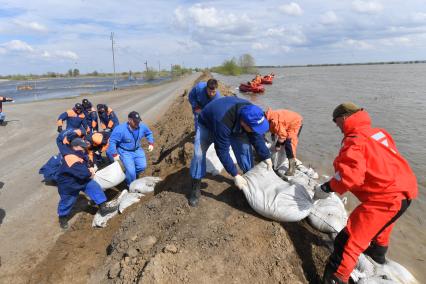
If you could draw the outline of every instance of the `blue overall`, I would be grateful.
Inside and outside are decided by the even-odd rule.
[[[191,164],[190,173],[193,179],[200,179],[205,176],[206,168],[206,153],[209,146],[214,143],[215,149],[219,159],[228,173],[233,176],[237,176],[238,172],[233,162],[229,152],[231,146],[239,166],[243,172],[246,172],[254,166],[254,161],[252,147],[253,146],[261,159],[264,160],[270,157],[270,153],[264,142],[263,136],[254,132],[248,133],[244,131],[240,124],[240,109],[251,102],[235,97],[224,97],[211,102],[204,108],[199,117],[199,132],[200,146],[194,145],[194,155]]]
[[[98,205],[106,201],[107,199],[102,189],[98,183],[91,179],[91,173],[88,168],[88,157],[84,152],[71,150],[70,154],[65,155],[63,162],[60,167],[57,178],[58,192],[60,196],[57,212],[60,217],[67,216],[70,214],[73,206],[77,200],[80,191],[84,192]]]
[[[144,123],[140,123],[138,129],[131,129],[127,122],[121,124],[114,128],[110,138],[110,143],[107,152],[108,155],[114,156],[118,154],[125,168],[126,180],[128,186],[131,182],[135,180],[137,175],[145,170],[146,166],[146,159],[145,154],[141,146],[141,141],[145,136],[150,144],[154,143],[153,133]]]

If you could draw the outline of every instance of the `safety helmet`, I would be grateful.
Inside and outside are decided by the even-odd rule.
[[[86,109],[90,109],[92,106],[91,102],[87,99],[83,99],[82,102],[83,107]]]
[[[83,111],[83,107],[82,104],[78,103],[76,103],[74,107],[74,109],[77,113],[81,113]]]

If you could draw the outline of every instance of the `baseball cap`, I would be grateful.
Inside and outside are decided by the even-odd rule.
[[[79,146],[87,149],[88,145],[83,139],[79,138],[76,138],[71,141],[71,146]]]
[[[129,113],[128,118],[132,119],[138,122],[142,121],[141,120],[139,113],[135,111],[133,111]]]
[[[268,131],[269,129],[269,123],[267,119],[265,118],[263,110],[259,107],[255,105],[251,104],[242,107],[240,112],[241,118],[247,125],[251,127],[253,131],[261,135]]]

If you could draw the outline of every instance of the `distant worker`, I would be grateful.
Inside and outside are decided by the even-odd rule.
[[[89,142],[88,151],[89,161],[94,164],[98,165],[102,163],[103,161],[102,157],[102,153],[106,153],[107,150],[109,146],[109,139],[111,135],[111,132],[107,132],[103,131],[101,132],[96,132],[89,135],[88,134],[87,141]],[[109,162],[113,162],[114,160],[112,156],[108,154],[106,154],[109,161]]]
[[[285,174],[287,176],[293,176],[295,172],[296,166],[296,153],[298,142],[298,138],[302,129],[303,117],[296,112],[289,110],[284,109],[276,110],[268,109],[265,114],[266,118],[269,122],[271,134],[275,135],[277,139],[275,146],[275,150],[279,152],[279,156],[283,157],[284,152],[289,162],[289,166]]]
[[[98,205],[100,214],[104,216],[117,210],[116,206],[108,206],[106,202],[107,199],[100,185],[92,179],[94,176],[94,169],[88,165],[88,158],[85,150],[87,147],[87,142],[86,142],[80,138],[76,138],[71,141],[71,153],[64,155],[64,162],[60,167],[57,180],[60,199],[58,206],[58,211],[59,221],[61,228],[66,229],[68,228],[68,219],[73,206],[77,200],[80,191],[82,191],[94,201],[94,203]]]
[[[8,97],[4,97],[0,96],[0,125],[3,125],[5,120],[6,116],[3,112],[2,107],[3,102],[13,102],[13,99]]]
[[[371,119],[368,113],[351,102],[341,104],[334,109],[333,120],[344,136],[339,154],[334,161],[335,175],[331,180],[315,188],[315,199],[326,198],[330,192],[336,192],[342,194],[348,191],[352,192],[362,203],[351,212],[346,226],[336,237],[334,243],[334,250],[330,257],[326,266],[323,279],[324,283],[348,283],[350,275],[355,267],[360,254],[364,253],[377,263],[382,264],[386,262],[385,256],[388,249],[390,235],[395,222],[405,211],[416,196],[418,191],[416,178],[408,163],[397,150],[394,140],[384,129],[371,127]]]
[[[66,129],[78,129],[82,127],[87,130],[87,126],[84,113],[83,112],[83,108],[82,104],[78,103],[76,103],[73,109],[67,111],[63,113],[58,117],[57,124],[58,127],[57,130],[59,133],[62,132],[63,128],[63,122],[66,121]]]
[[[106,105],[104,104],[98,104],[97,107],[98,114],[100,122],[101,128],[102,130],[107,131],[112,131],[115,127],[119,125],[119,121],[116,115],[112,109]]]
[[[268,169],[272,170],[272,163],[269,150],[266,146],[262,135],[269,129],[269,124],[264,115],[262,109],[246,100],[235,97],[224,97],[213,101],[206,106],[200,114],[199,119],[200,142],[199,146],[194,145],[194,154],[191,163],[190,172],[192,179],[192,187],[189,198],[189,202],[190,206],[197,206],[201,195],[200,189],[201,179],[205,176],[206,170],[206,151],[213,142],[218,157],[226,170],[234,179],[235,184],[240,190],[247,185],[247,181],[238,173],[230,154],[230,148],[231,146],[240,168],[244,173],[250,170],[254,165],[254,159],[252,149],[253,145],[261,160],[268,164]]]
[[[145,124],[141,123],[141,119],[139,113],[135,111],[131,111],[128,116],[128,122],[118,125],[113,131],[110,138],[107,154],[113,157],[114,160],[121,160],[125,168],[125,170],[127,185],[129,186],[132,181],[134,181],[139,174],[144,172],[146,167],[146,159],[145,154],[142,148],[141,141],[145,136],[149,143],[148,152],[151,152],[154,148],[154,139],[152,131]]]
[[[89,129],[90,134],[91,133],[99,131],[98,130],[98,115],[96,109],[93,107],[91,102],[87,99],[83,99],[82,101],[83,111],[86,118],[86,123]]]
[[[56,143],[58,147],[60,154],[63,156],[71,151],[71,148],[70,143],[73,139],[78,138],[83,138],[85,134],[85,130],[81,127],[80,129],[68,129],[64,130],[60,133],[58,135],[56,139]]]
[[[221,97],[220,92],[216,89],[218,89],[218,81],[214,79],[210,79],[206,82],[200,82],[195,85],[189,94],[189,101],[192,107],[194,118],[194,124],[195,134],[194,145],[199,145],[200,141],[200,136],[198,124],[198,117],[200,113],[205,106],[212,101],[217,99]]]

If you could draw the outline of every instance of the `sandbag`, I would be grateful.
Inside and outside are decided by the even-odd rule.
[[[125,209],[129,207],[135,203],[139,202],[141,197],[145,196],[144,195],[143,193],[131,192],[127,192],[121,199],[119,205],[119,210],[118,208],[119,213],[123,213]]]
[[[147,176],[149,177],[144,177],[133,181],[130,185],[129,188],[129,192],[145,193],[149,193],[154,191],[154,188],[156,184],[162,180],[161,178],[157,177]]]
[[[308,217],[308,221],[312,227],[324,233],[339,233],[346,225],[348,216],[342,201],[335,193],[331,193],[329,197],[325,199],[316,200],[310,213]]]
[[[265,217],[282,222],[294,222],[302,220],[309,215],[313,203],[310,196],[304,187],[297,184],[291,185],[276,175],[274,171],[268,171],[264,162],[257,165],[243,176],[248,182],[248,187],[243,189],[244,194],[249,204],[256,212]]]
[[[206,172],[211,174],[213,175],[217,175],[221,173],[221,172],[224,168],[217,155],[214,146],[214,144],[211,144],[206,153]],[[230,148],[230,154],[232,159],[234,163],[237,163],[235,155],[232,150],[232,148]]]
[[[101,216],[100,212],[98,211],[95,215],[92,222],[92,227],[97,227],[101,228],[106,227],[108,220],[109,220],[118,214],[118,209],[104,216]],[[115,199],[108,202],[108,206],[115,206],[119,205],[122,199],[128,192],[127,190],[123,190],[119,196]]]
[[[124,172],[119,162],[115,160],[115,162],[108,166],[96,172],[94,177],[93,179],[105,190],[113,187],[116,186],[125,180],[126,177]]]
[[[59,170],[59,169],[63,162],[63,158],[61,154],[58,154],[53,156],[40,168],[39,173],[39,174],[43,175],[44,181],[45,182],[57,182],[57,177]]]

